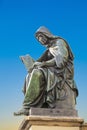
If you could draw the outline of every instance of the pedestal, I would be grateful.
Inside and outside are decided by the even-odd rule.
[[[82,129],[80,130],[87,130],[87,123],[85,123],[82,125]]]
[[[39,113],[42,115],[38,115],[39,112],[35,111],[35,112],[32,111],[36,109],[34,109],[30,111],[31,114],[30,115],[25,117],[25,118],[21,124],[18,130],[87,130],[87,124],[83,122],[85,121],[81,118],[73,116],[61,116],[61,113],[60,116],[56,115],[54,111],[53,111],[51,116],[49,115],[46,116],[45,112],[44,114],[43,112],[43,116],[41,112]],[[35,115],[33,114],[38,113]],[[48,112],[47,110],[46,113]]]

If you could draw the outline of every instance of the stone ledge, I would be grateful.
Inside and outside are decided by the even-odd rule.
[[[29,120],[29,124],[32,125],[39,125],[54,126],[62,126],[73,127],[77,127],[78,125],[78,127],[82,125],[84,121],[82,118],[76,117],[78,118],[74,117],[67,117],[61,116],[63,117],[59,116],[54,116],[56,117],[48,116],[30,116],[26,117],[26,120]]]
[[[82,126],[81,130],[87,130],[87,123],[84,123]]]
[[[84,120],[78,117],[77,118],[73,117],[65,117],[61,116],[63,117],[56,116],[54,117],[50,116],[52,117],[48,116],[26,116],[22,123],[21,124],[19,128],[19,130],[29,130],[29,128],[31,128],[33,126],[39,126],[37,127],[41,126],[45,126],[43,127],[47,126],[51,127],[49,126],[53,126],[58,127],[56,126],[61,127],[71,127],[69,128],[74,127],[74,128],[77,127],[75,128],[79,127],[77,128],[81,127],[84,122]]]
[[[66,109],[62,108],[54,109],[48,108],[50,109],[46,108],[31,108],[29,111],[29,115],[33,115],[38,116],[38,115],[41,116],[45,115],[43,116],[50,116],[48,115],[53,116],[63,116],[74,117],[78,117],[78,113],[77,110],[73,109]]]

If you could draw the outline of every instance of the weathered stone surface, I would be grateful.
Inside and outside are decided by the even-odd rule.
[[[17,112],[16,112],[13,114],[17,116],[22,115],[28,115],[28,113],[26,111],[30,109],[32,107],[39,108],[37,107],[46,108],[54,108],[58,109],[63,108],[62,110],[62,112],[64,108],[65,110],[66,111],[62,113],[68,113],[67,112],[66,108],[67,109],[69,110],[69,117],[70,116],[74,114],[75,114],[75,110],[70,110],[68,109],[74,109],[76,104],[76,98],[78,95],[78,90],[74,80],[74,66],[73,62],[74,58],[73,54],[66,40],[65,40],[61,37],[53,35],[46,27],[41,26],[36,32],[35,35],[36,39],[43,45],[47,48],[40,58],[35,61],[30,55],[22,56],[20,57],[22,61],[26,67],[28,71],[28,73],[25,79],[23,90],[25,97],[24,96],[23,106],[21,110]],[[58,112],[52,111],[53,115],[57,114],[57,113],[61,116],[62,114],[61,110],[57,110],[60,112]],[[66,116],[68,116],[67,114],[63,115]]]
[[[21,123],[18,130],[28,130],[29,128],[29,120],[25,119],[21,122]]]
[[[84,123],[81,130],[87,130],[87,123]]]
[[[56,126],[40,126],[34,125],[30,127],[29,130],[80,130],[79,127],[64,127],[58,126],[60,127]]]
[[[46,116],[50,116],[48,115],[53,116],[63,116],[76,117],[78,116],[78,112],[74,109],[64,109],[62,108],[54,109],[40,108],[31,108],[29,111],[29,115],[37,115],[41,116],[39,115],[44,116],[42,115]]]
[[[84,120],[78,117],[66,117],[60,116],[62,117],[57,116],[53,117],[47,116],[27,116],[21,124],[19,128],[19,130],[30,130],[34,128],[34,129],[37,128],[36,130],[40,130],[38,129],[43,128],[43,130],[46,128],[46,130],[49,126],[49,130],[51,127],[51,130],[56,130],[56,129],[60,130],[59,128],[61,128],[61,130],[62,130],[66,130],[62,128],[70,128],[70,130],[79,130],[79,128],[83,125],[84,121]],[[83,130],[85,130],[84,128]],[[52,128],[53,126],[53,129]]]

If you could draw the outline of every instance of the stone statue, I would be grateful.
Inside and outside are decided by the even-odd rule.
[[[74,57],[70,48],[68,44],[63,38],[56,36],[55,36],[45,27],[40,27],[36,32],[35,34],[36,38],[41,44],[47,48],[47,49],[37,61],[35,61],[31,58],[29,56],[29,60],[30,58],[32,63],[29,68],[28,63],[28,56],[22,57],[21,58],[21,59],[26,65],[28,69],[28,73],[25,79],[24,87],[23,90],[25,97],[24,96],[23,106],[21,110],[17,112],[14,113],[14,115],[27,115],[29,114],[29,110],[31,107],[40,108],[49,108],[56,109],[60,108],[67,109],[74,109],[75,107],[76,102],[76,98],[78,95],[78,90],[75,83],[74,78],[74,68],[73,63]]]

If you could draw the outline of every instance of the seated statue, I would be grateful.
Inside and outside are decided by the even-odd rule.
[[[28,70],[28,73],[25,79],[24,88],[23,87],[24,99],[22,109],[17,112],[14,113],[14,115],[27,115],[29,114],[29,110],[31,107],[42,108],[49,108],[56,109],[61,108],[70,109],[74,109],[75,107],[76,102],[76,98],[78,95],[78,90],[75,83],[74,78],[74,68],[73,63],[74,57],[70,48],[67,42],[62,38],[58,36],[54,36],[46,27],[41,27],[36,31],[35,35],[36,39],[44,46],[47,48],[47,49],[37,61],[34,61],[34,63],[31,68],[31,69]]]

